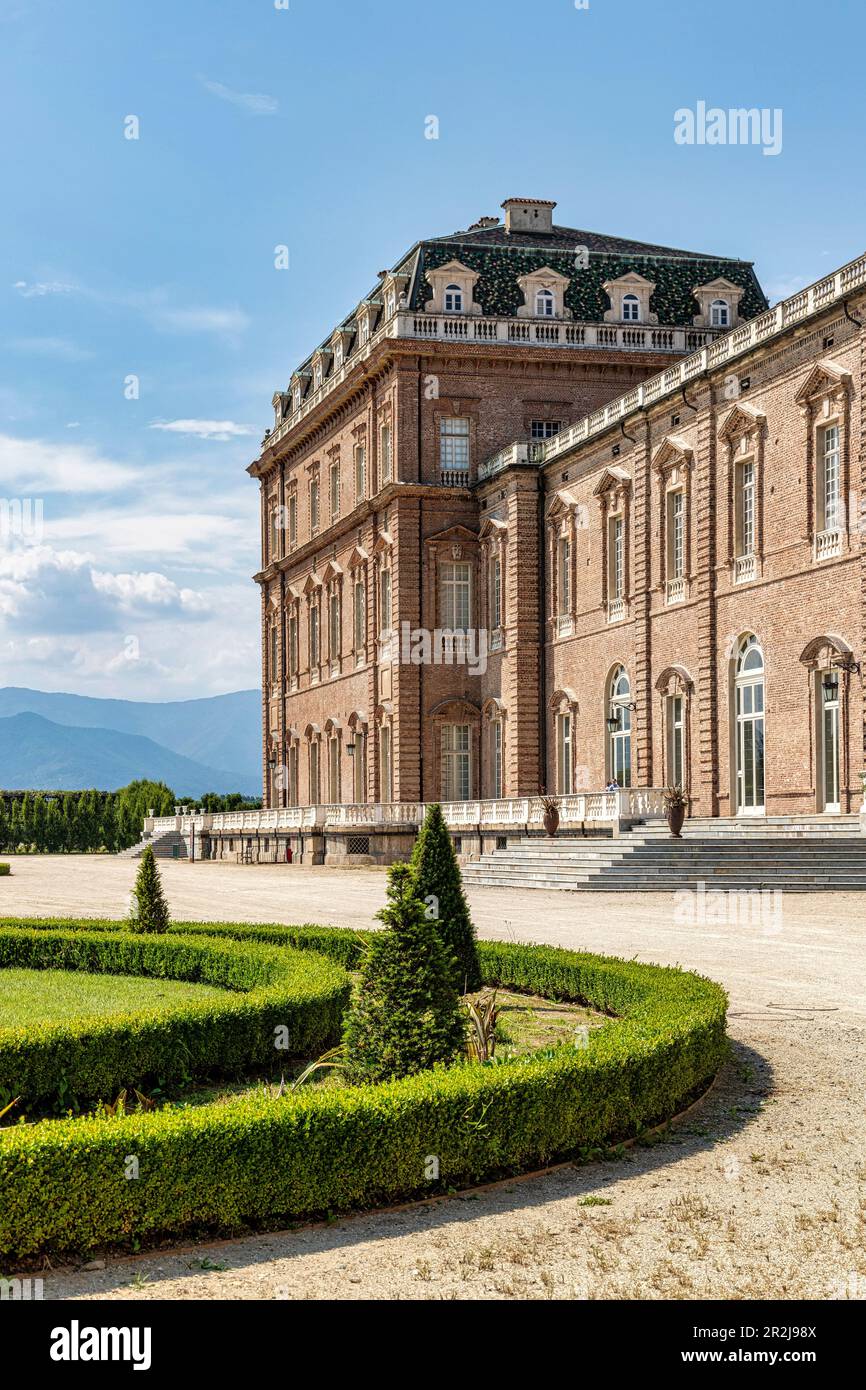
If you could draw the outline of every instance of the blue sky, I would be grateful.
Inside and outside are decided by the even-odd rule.
[[[440,0],[424,7],[384,0],[288,0],[148,0],[148,4],[0,0],[0,191],[0,498],[40,500],[44,525],[0,537],[0,683],[136,698],[179,698],[258,684],[257,489],[244,473],[271,418],[270,399],[295,366],[415,240],[464,227],[511,196],[554,197],[565,225],[752,259],[773,301],[864,251],[863,86],[856,65],[866,21],[847,1],[730,0],[724,5],[595,0],[583,11],[570,0]],[[673,141],[675,111],[698,103],[782,109],[784,142],[775,157],[754,146],[682,146]],[[289,246],[289,270],[274,269],[274,247]],[[124,138],[126,117],[138,117],[139,139]],[[439,140],[424,138],[429,115],[439,118]]]

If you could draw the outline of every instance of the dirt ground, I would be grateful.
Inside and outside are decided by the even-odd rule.
[[[786,895],[750,917],[740,900],[712,913],[674,895],[558,893],[484,888],[469,891],[479,935],[574,946],[694,969],[723,983],[731,995],[730,1026],[735,1055],[708,1097],[663,1141],[613,1161],[563,1169],[455,1197],[301,1229],[109,1261],[103,1270],[45,1272],[45,1298],[346,1299],[866,1298],[866,1129],[863,1088],[866,1054],[866,898],[856,894]],[[369,925],[384,896],[383,872],[167,862],[162,874],[174,917]],[[12,857],[13,876],[0,879],[0,915],[123,915],[136,866],[134,862],[96,857]]]

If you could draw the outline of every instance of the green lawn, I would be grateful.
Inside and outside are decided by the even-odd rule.
[[[212,998],[225,997],[228,991],[208,985],[147,977],[87,973],[78,971],[16,969],[0,969],[0,1028],[25,1026],[34,1023],[61,1023],[72,1018],[103,1017],[115,1013],[146,1010],[155,1012],[173,1008],[190,1001],[202,1002]]]

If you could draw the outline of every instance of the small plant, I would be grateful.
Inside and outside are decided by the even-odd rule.
[[[345,1069],[346,1065],[345,1047],[341,1044],[326,1052],[319,1058],[308,1065],[295,1079],[290,1089],[294,1092],[319,1070],[328,1068]],[[284,1079],[281,1079],[281,1086],[278,1095],[282,1095],[284,1091]]]
[[[11,871],[9,863],[5,862],[0,862],[0,876],[5,876],[9,875]]]
[[[679,785],[668,786],[664,791],[663,796],[664,803],[666,810],[670,810],[687,806],[687,798],[682,787]]]
[[[168,931],[170,924],[170,917],[152,847],[148,845],[143,851],[135,884],[129,922],[130,929],[138,932],[161,933]]]
[[[20,1097],[16,1097],[2,1108],[0,1108],[0,1121],[16,1105],[20,1102]]]
[[[467,1055],[471,1061],[484,1063],[491,1060],[495,1053],[495,1035],[499,1011],[496,1001],[497,996],[495,991],[485,993],[475,1000],[469,999],[463,1001],[469,1017],[469,1027],[466,1044]]]
[[[541,792],[539,796],[543,811],[559,811],[560,807],[560,799],[558,796]]]

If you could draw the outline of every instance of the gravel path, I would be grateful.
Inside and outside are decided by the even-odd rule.
[[[866,1128],[862,1095],[866,1056],[866,984],[863,965],[866,898],[845,894],[783,896],[755,926],[742,923],[741,902],[728,906],[728,924],[703,925],[686,920],[682,901],[666,895],[586,895],[477,888],[469,896],[480,934],[581,947],[693,968],[722,982],[731,994],[730,1029],[735,1053],[710,1095],[663,1141],[616,1161],[573,1167],[460,1196],[314,1227],[109,1261],[105,1270],[45,1272],[46,1298],[381,1299],[866,1297]],[[167,863],[163,880],[177,918],[332,922],[339,925],[368,925],[383,896],[382,872]],[[135,864],[92,858],[12,859],[14,876],[0,880],[0,912],[99,915],[124,912]]]

